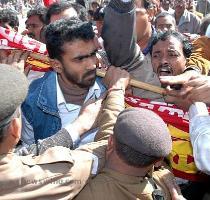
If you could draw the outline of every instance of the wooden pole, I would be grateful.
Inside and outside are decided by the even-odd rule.
[[[146,90],[156,93],[163,94],[165,90],[163,88],[156,86],[143,82],[139,81],[140,80],[131,79],[130,81],[130,85],[137,88]],[[106,76],[105,75],[105,72],[99,69],[97,69],[97,76],[102,77]]]
[[[131,86],[145,90],[146,90],[156,93],[163,94],[165,90],[163,88],[156,86],[143,82],[139,81],[140,80],[131,79],[130,84]],[[35,53],[30,53],[30,56],[36,59],[39,59],[43,61],[49,61],[49,58],[47,56]],[[99,69],[97,69],[97,76],[102,77],[104,77],[106,72]]]

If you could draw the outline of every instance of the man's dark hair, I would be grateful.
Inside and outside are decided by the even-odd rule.
[[[88,10],[88,14],[92,17],[94,17],[94,11],[92,10]]]
[[[156,28],[157,21],[159,18],[164,17],[171,17],[175,26],[176,26],[176,22],[174,16],[167,12],[163,12],[159,13],[157,16],[156,14],[155,21],[155,26]]]
[[[92,7],[94,4],[99,7],[100,6],[98,2],[96,1],[92,1],[94,2],[91,2]]]
[[[8,126],[5,127],[0,129],[0,143],[2,143],[6,135],[7,128]]]
[[[134,167],[146,167],[154,163],[160,159],[161,158],[159,158],[152,156],[148,156],[141,153],[135,150],[131,147],[118,141],[116,137],[115,138],[115,146],[117,155],[127,164]]]
[[[162,41],[164,41],[170,37],[174,37],[180,41],[182,43],[183,47],[183,52],[185,57],[188,58],[189,58],[192,52],[192,45],[190,41],[183,35],[180,33],[176,31],[168,30],[170,31],[162,32],[158,32],[156,36],[154,36],[152,44],[151,52],[150,53],[152,54],[153,47],[157,42],[161,40]]]
[[[210,14],[207,15],[202,19],[200,29],[200,35],[205,35],[207,29],[209,24],[210,24]]]
[[[88,1],[84,0],[76,0],[76,3],[81,5],[85,8],[89,7],[88,6]]]
[[[135,0],[136,5],[137,3],[137,9],[139,7],[138,3],[141,2],[141,5],[143,2],[143,8],[147,9],[145,10],[149,9],[153,9],[155,6],[153,2],[151,1],[153,0]]]
[[[151,0],[143,0],[144,8],[147,9],[154,8],[155,5],[154,4]]]
[[[62,48],[65,42],[70,42],[75,40],[78,39],[82,40],[87,41],[94,39],[95,34],[92,27],[91,23],[87,22],[82,22],[81,20],[74,18],[76,19],[65,19],[57,20],[57,21],[53,23],[48,25],[45,32],[45,37],[47,49],[49,54],[50,58],[55,59],[57,59],[61,61],[62,59],[61,55],[64,53]]]
[[[103,21],[104,19],[104,15],[105,15],[104,11],[104,7],[101,7],[97,8],[97,9],[94,14],[93,17],[94,21]]]
[[[47,11],[47,9],[45,7],[41,6],[37,6],[28,11],[27,16],[27,18],[30,18],[32,16],[38,16],[41,22],[45,24],[45,18]]]
[[[46,24],[48,24],[50,23],[50,19],[52,15],[56,15],[59,14],[64,11],[70,8],[74,8],[78,15],[78,18],[83,21],[86,21],[87,19],[87,13],[85,8],[81,5],[72,1],[60,1],[62,2],[57,2],[50,5],[47,12],[46,17]]]
[[[19,21],[17,13],[15,11],[8,9],[4,9],[0,11],[0,23],[7,23],[13,28],[18,27],[19,25]]]

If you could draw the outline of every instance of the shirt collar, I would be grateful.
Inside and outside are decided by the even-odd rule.
[[[93,86],[91,86],[85,100],[86,101],[89,99],[96,98],[94,99],[100,98],[98,97],[102,94],[101,93],[100,87],[97,81],[97,78]]]
[[[64,98],[63,94],[59,85],[57,77],[57,73],[56,76],[56,82],[57,96],[57,106],[63,104],[63,103],[66,104],[66,102]]]
[[[114,170],[110,169],[105,167],[105,168],[102,169],[102,173],[104,173],[116,180],[122,182],[129,184],[139,184],[143,182],[144,181],[148,180],[148,178],[146,177],[134,176],[123,174]]]
[[[178,26],[182,25],[183,23],[190,22],[190,12],[186,10],[188,9],[185,9],[184,12],[181,17],[179,22]],[[175,12],[174,15],[175,17]]]
[[[99,97],[101,94],[100,87],[98,83],[97,78],[93,86],[90,87],[87,95],[85,101],[87,101],[89,99],[95,98],[95,99],[99,98]],[[57,75],[56,76],[56,81],[57,97],[57,105],[66,104],[66,102],[60,87],[58,82]]]

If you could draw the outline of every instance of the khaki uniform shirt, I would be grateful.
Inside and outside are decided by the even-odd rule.
[[[104,164],[105,151],[107,144],[107,139],[113,131],[113,126],[120,111],[124,110],[124,93],[120,90],[118,91],[112,91],[107,97],[100,119],[100,123],[99,127],[100,131],[96,138],[97,142],[93,142],[82,146],[74,151],[67,148],[59,146],[48,148],[42,155],[36,156],[32,155],[24,156],[18,156],[13,153],[11,153],[0,155],[0,200],[13,200],[34,199],[38,200],[43,199],[43,200],[52,199],[58,200],[59,199],[72,199],[85,185],[89,177],[101,169]]]
[[[76,200],[133,200],[152,200],[152,193],[155,189],[152,182],[150,178],[145,178],[125,175],[117,172],[110,169],[105,168],[97,177],[91,180],[75,199]],[[160,170],[153,173],[153,179],[158,186],[162,189],[165,199],[171,199],[169,192],[166,187],[163,183],[162,176],[169,175],[169,171],[165,169],[166,170]]]

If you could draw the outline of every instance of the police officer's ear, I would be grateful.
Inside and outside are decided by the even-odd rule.
[[[6,148],[14,148],[14,147],[18,142],[20,138],[21,134],[21,122],[20,118],[16,118],[12,119],[8,126],[8,127],[5,128],[5,135],[2,142],[3,142],[2,147],[6,146]]]
[[[62,73],[63,69],[62,64],[58,59],[49,59],[50,65],[53,69],[54,71],[58,73]]]
[[[114,150],[114,139],[113,135],[110,135],[109,139],[108,140],[108,144],[106,150],[106,160],[110,154],[111,155]]]
[[[15,145],[17,144],[20,139],[21,135],[21,122],[20,118],[14,118],[10,123],[9,130],[11,138],[12,136],[12,140],[13,140]]]

